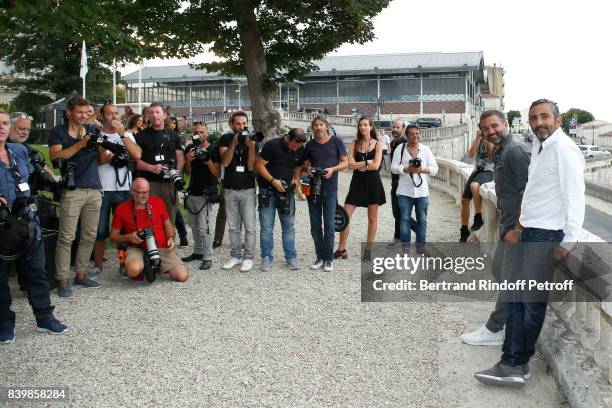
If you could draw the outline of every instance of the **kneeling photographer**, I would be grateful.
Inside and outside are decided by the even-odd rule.
[[[161,198],[150,195],[150,184],[145,178],[135,178],[130,193],[132,198],[124,202],[117,207],[113,218],[110,238],[113,242],[127,246],[125,265],[128,276],[135,280],[142,280],[145,267],[144,256],[148,256],[148,261],[153,268],[159,268],[161,273],[168,273],[172,279],[181,282],[186,282],[189,276],[186,268],[174,251],[174,228]]]
[[[133,170],[133,160],[140,159],[142,150],[135,142],[133,135],[125,130],[123,124],[119,121],[120,117],[116,106],[107,101],[100,109],[103,128],[98,137],[99,145],[106,151],[98,166],[98,172],[103,191],[102,203],[93,254],[95,267],[89,272],[88,277],[94,277],[102,273],[106,240],[109,236],[110,220],[111,211],[114,211],[119,204],[130,198],[129,192],[131,185],[131,170]]]
[[[60,334],[68,330],[66,326],[54,318],[49,293],[49,284],[45,267],[45,255],[41,232],[30,196],[31,192],[27,181],[29,177],[29,160],[26,148],[20,144],[7,143],[9,132],[9,116],[5,111],[0,110],[0,230],[3,238],[0,242],[0,343],[9,343],[15,340],[15,313],[10,309],[11,297],[8,282],[8,276],[10,261],[16,260],[18,273],[22,275],[21,280],[27,290],[28,298],[37,322],[37,331]]]
[[[72,242],[75,238],[78,223],[80,222],[80,238],[75,263],[76,276],[73,284],[88,288],[100,288],[99,284],[86,276],[96,236],[102,199],[102,192],[97,163],[105,158],[105,150],[98,146],[94,135],[95,131],[88,126],[86,131],[86,121],[94,119],[92,103],[78,96],[73,96],[66,103],[68,122],[53,128],[49,135],[49,154],[54,166],[60,168],[64,187],[60,203],[59,233],[55,261],[56,266],[57,292],[60,297],[73,297],[72,289],[68,282],[70,267]]]
[[[260,229],[260,244],[262,260],[261,271],[269,272],[272,261],[274,220],[276,211],[278,213],[282,229],[282,242],[285,259],[291,271],[299,269],[299,265],[295,243],[295,200],[293,192],[298,182],[303,162],[304,144],[307,139],[304,129],[294,128],[286,135],[266,142],[256,162],[256,168],[258,175],[259,193],[258,197]]]
[[[210,145],[208,141],[208,129],[205,123],[196,122],[193,127],[192,144],[188,146],[186,156],[185,171],[187,175],[191,175],[190,183],[185,201],[185,207],[189,215],[189,223],[193,233],[194,247],[192,254],[181,259],[185,262],[197,260],[202,260],[200,270],[208,270],[212,267],[213,245],[213,238],[211,234],[210,217],[213,204],[219,203],[221,199],[218,189],[217,182],[220,172],[219,159],[216,146]]]

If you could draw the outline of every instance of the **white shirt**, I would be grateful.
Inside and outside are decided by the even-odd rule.
[[[391,172],[395,174],[399,174],[399,179],[397,191],[397,195],[401,195],[408,196],[413,198],[428,197],[429,193],[428,184],[428,177],[437,175],[438,167],[432,152],[427,146],[420,143],[417,157],[421,159],[421,164],[422,168],[428,168],[431,174],[421,173],[417,173],[413,174],[414,182],[413,181],[410,174],[403,172],[404,168],[409,166],[409,161],[413,158],[407,149],[409,144],[405,142],[405,145],[395,150],[392,160],[391,168]],[[422,177],[422,183],[419,187],[415,187],[414,183],[418,184]]]
[[[390,143],[390,139],[389,135],[385,134],[384,134],[379,141],[382,147],[382,150],[388,150],[389,148]]]
[[[99,176],[103,191],[129,191],[131,184],[131,176],[128,171],[127,167],[119,168],[116,173],[115,168],[108,163],[98,166]],[[123,145],[124,144],[118,133],[109,133],[101,132],[102,134],[107,136],[109,141],[115,143]],[[126,132],[126,136],[135,143],[134,136]],[[107,151],[109,156],[111,153]],[[124,185],[119,184],[124,182]]]
[[[574,243],[578,241],[584,220],[585,205],[584,158],[579,149],[571,139],[559,128],[542,143],[538,139],[534,138],[530,164],[528,171],[528,181],[525,188],[521,207],[520,224],[525,227],[552,230],[563,230],[565,234],[563,242]],[[571,250],[573,243],[563,246]],[[542,145],[542,152],[538,151]]]

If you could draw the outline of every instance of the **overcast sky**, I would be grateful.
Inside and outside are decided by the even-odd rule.
[[[375,20],[376,40],[364,45],[344,45],[334,55],[344,55],[390,53],[484,51],[485,65],[496,63],[505,69],[506,109],[525,110],[534,99],[546,97],[557,101],[562,112],[574,106],[590,111],[599,119],[612,121],[612,31],[611,27],[612,5],[608,0],[583,0],[579,2],[564,0],[519,0],[502,2],[487,0],[458,1],[454,0],[430,0],[426,1],[394,0]],[[188,61],[157,61],[148,61],[146,65],[175,64]],[[121,71],[126,73],[134,70],[134,65]],[[204,55],[200,60],[210,60]]]

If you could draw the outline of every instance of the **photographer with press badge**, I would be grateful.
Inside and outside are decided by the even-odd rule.
[[[163,201],[173,225],[176,220],[176,214],[178,207],[178,191],[182,191],[184,184],[181,174],[184,166],[184,155],[179,136],[172,130],[165,128],[166,111],[159,103],[154,102],[149,107],[148,116],[151,126],[138,133],[135,137],[137,143],[142,149],[142,157],[137,163],[138,176],[147,179],[151,186],[151,195],[160,197]]]
[[[206,123],[196,122],[193,126],[192,143],[187,148],[185,168],[186,174],[191,176],[188,194],[185,199],[185,207],[189,215],[189,223],[193,232],[194,248],[192,254],[181,259],[185,262],[201,260],[200,270],[208,270],[212,267],[213,245],[213,238],[211,231],[210,215],[213,204],[218,204],[221,200],[217,182],[220,172],[218,149],[208,143],[208,129]]]
[[[130,193],[132,198],[124,202],[117,207],[113,218],[110,239],[118,244],[127,246],[125,265],[128,277],[141,282],[145,271],[145,257],[152,270],[157,268],[162,273],[168,273],[172,279],[181,282],[186,282],[189,276],[186,268],[174,251],[174,226],[171,222],[163,201],[158,197],[150,196],[150,184],[145,178],[135,178]],[[148,281],[154,280],[147,276]]]
[[[244,111],[233,112],[229,120],[231,132],[223,135],[219,142],[219,152],[225,171],[223,180],[224,196],[230,235],[231,253],[230,259],[224,263],[223,268],[227,270],[234,268],[237,264],[241,264],[240,272],[250,271],[253,266],[253,259],[255,255],[256,233],[256,206],[255,183],[253,172],[256,159],[256,142],[264,138],[262,134],[255,132],[250,132],[247,126],[248,116]],[[242,251],[242,242],[241,225],[245,226],[244,257]]]
[[[0,343],[9,343],[15,340],[15,313],[10,309],[11,299],[8,278],[10,261],[16,261],[19,273],[27,291],[29,301],[36,319],[37,331],[58,334],[64,333],[68,328],[53,316],[54,307],[50,304],[49,285],[45,268],[45,252],[40,230],[30,195],[30,189],[27,181],[29,177],[29,160],[26,148],[20,144],[7,143],[10,127],[8,114],[0,109],[0,232],[2,236],[0,243]]]
[[[428,177],[437,175],[438,167],[432,152],[427,146],[420,144],[421,134],[419,127],[415,125],[408,125],[406,129],[407,142],[402,147],[395,150],[391,166],[392,173],[399,175],[397,193],[400,210],[400,230],[402,247],[406,251],[410,249],[411,233],[411,216],[413,207],[415,208],[416,222],[416,253],[424,254],[425,250],[429,188]]]
[[[262,260],[260,271],[269,272],[272,261],[274,220],[276,212],[278,213],[282,229],[282,242],[285,260],[291,270],[299,270],[299,265],[295,243],[295,205],[294,190],[300,178],[301,167],[303,163],[304,145],[307,139],[304,129],[295,128],[290,130],[287,135],[270,140],[265,143],[256,162],[256,167],[258,174],[259,193],[258,198],[260,229],[260,244]]]
[[[48,144],[50,157],[54,166],[60,168],[64,187],[60,202],[59,233],[55,256],[57,288],[57,292],[60,297],[73,297],[72,289],[68,282],[68,276],[70,269],[71,247],[76,234],[77,224],[80,220],[80,235],[75,264],[76,277],[73,284],[88,288],[100,288],[99,284],[86,276],[99,222],[102,192],[97,163],[102,161],[105,155],[105,150],[98,146],[98,130],[86,125],[86,121],[91,120],[90,112],[93,108],[90,102],[77,95],[67,100],[68,123],[57,126],[50,131]]]
[[[103,159],[98,166],[98,171],[103,190],[103,196],[94,249],[94,268],[89,272],[88,277],[94,277],[103,272],[103,259],[106,246],[106,241],[110,232],[110,215],[120,203],[130,198],[129,192],[131,185],[131,170],[133,170],[133,161],[140,159],[142,152],[141,148],[135,142],[133,135],[125,130],[123,124],[119,121],[120,117],[116,106],[107,101],[100,109],[103,127],[101,133],[104,141],[102,147],[107,146]]]

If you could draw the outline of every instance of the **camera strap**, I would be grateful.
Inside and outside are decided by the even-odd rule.
[[[418,184],[415,182],[414,173],[410,173],[410,176],[413,184],[415,188],[417,188],[421,186],[423,182],[422,176],[418,173],[417,173],[419,177],[419,182]],[[412,158],[413,159],[418,158],[418,156],[420,152],[420,148],[419,148],[416,156],[413,156],[409,151],[409,153]],[[408,145],[406,142],[405,148],[408,149]],[[403,149],[402,151],[402,157],[403,155]]]
[[[135,203],[133,199],[132,200],[132,212],[136,228],[138,228],[137,216],[136,215]],[[153,221],[152,212],[148,202],[147,201],[146,206],[148,216],[151,222],[151,227],[153,227]]]

